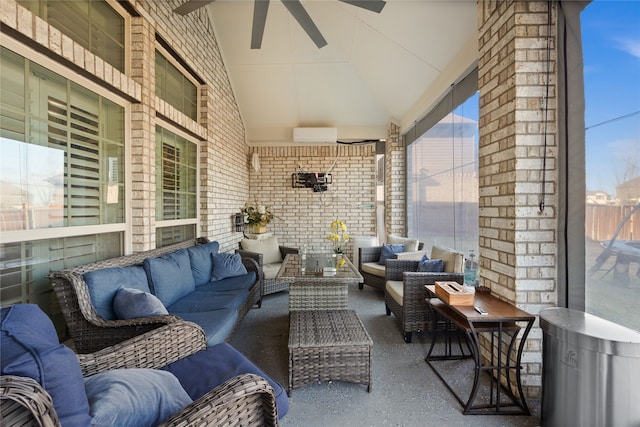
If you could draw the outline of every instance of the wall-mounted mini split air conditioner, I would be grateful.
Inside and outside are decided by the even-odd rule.
[[[316,127],[310,128],[293,128],[293,141],[297,143],[337,143],[337,128],[320,128]]]

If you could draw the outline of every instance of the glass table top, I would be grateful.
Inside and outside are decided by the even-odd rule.
[[[298,254],[289,254],[286,256],[282,266],[276,277],[279,279],[292,279],[315,278],[322,277],[328,279],[349,279],[360,282],[364,279],[347,257],[343,255],[337,258],[335,254],[329,253],[309,253],[304,255]]]

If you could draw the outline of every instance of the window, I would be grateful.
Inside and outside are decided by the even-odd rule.
[[[585,96],[585,148],[586,160],[585,265],[586,269],[585,308],[588,312],[640,331],[640,314],[637,303],[640,299],[640,79],[640,64],[637,44],[640,39],[640,2],[611,2],[595,0],[581,14],[583,43]]]
[[[157,234],[157,243],[164,245],[181,241],[194,237],[195,228],[197,221],[197,145],[183,137],[157,125],[156,130],[156,217],[158,229]],[[175,221],[188,224],[176,224]],[[164,229],[172,226],[172,230]]]
[[[124,222],[124,109],[110,101],[91,92],[64,78],[4,48],[2,52],[2,102],[0,140],[1,161],[0,178],[3,186],[2,213],[0,220],[0,231],[21,230],[120,223]]]
[[[103,59],[121,72],[125,72],[125,19],[113,9],[107,1],[85,1],[73,0],[69,1],[51,0],[17,0],[18,3],[56,28],[86,49]]]
[[[181,112],[193,120],[197,120],[197,103],[198,95],[197,86],[182,73],[178,67],[171,62],[167,56],[163,55],[160,51],[156,50],[155,61],[156,95]]]
[[[50,272],[122,255],[122,232],[100,234],[8,243],[0,244],[0,301],[5,305],[16,303],[35,303],[52,316],[59,334],[64,335],[64,321],[61,314],[51,309],[51,290],[47,276]]]
[[[36,302],[46,313],[54,314],[47,276],[49,272],[122,254],[124,231],[126,227],[124,193],[125,128],[123,107],[3,47],[0,58],[1,93],[0,97],[0,229],[3,238],[0,247],[0,299],[3,304]]]
[[[22,229],[122,222],[124,213],[122,190],[124,183],[123,171],[124,147],[124,108],[2,47],[2,101],[0,113],[2,161],[1,176],[4,183],[13,184],[3,189],[3,203],[8,207],[19,210],[24,218],[31,218],[38,215],[27,211],[32,208],[46,209],[58,212],[48,216],[58,217],[59,221],[27,223]],[[112,211],[112,215],[98,214],[95,210]],[[3,221],[0,225],[4,231],[8,229]]]
[[[463,89],[454,87],[438,106],[412,129],[405,137],[408,143],[407,150],[407,214],[408,236],[414,236],[424,242],[427,250],[434,244],[455,248],[466,253],[471,250],[478,254],[479,240],[478,124],[477,120],[478,114],[477,73],[472,73],[460,83],[470,87]],[[455,103],[456,90],[466,91],[467,99]],[[475,85],[472,76],[476,76]]]
[[[180,226],[173,226],[158,228],[156,230],[156,247],[159,248],[173,244],[196,238],[196,225],[191,224]]]

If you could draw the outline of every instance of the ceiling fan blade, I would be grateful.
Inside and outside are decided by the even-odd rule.
[[[178,7],[174,9],[174,13],[184,16],[196,10],[201,7],[202,7],[216,0],[188,0],[187,2]]]
[[[253,20],[251,40],[251,49],[260,49],[263,37],[265,25],[269,4],[269,0],[255,0],[254,3]]]
[[[382,0],[339,0],[339,1],[359,7],[373,12],[380,13],[386,4],[386,2]]]
[[[328,44],[324,38],[315,24],[302,5],[299,0],[282,0],[282,2],[287,9],[316,45],[319,49]]]

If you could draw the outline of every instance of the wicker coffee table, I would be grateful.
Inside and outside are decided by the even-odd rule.
[[[362,283],[363,279],[355,266],[345,256],[343,265],[337,269],[334,275],[328,276],[323,275],[322,271],[314,271],[310,268],[303,269],[304,263],[300,254],[287,254],[276,277],[277,280],[289,283],[289,311],[310,310],[336,310],[348,308],[348,288],[350,284]]]
[[[290,311],[289,350],[289,383],[288,392],[295,388],[317,381],[327,381],[331,380],[344,381],[367,385],[367,391],[371,391],[371,352],[373,343],[362,323],[353,310]]]

